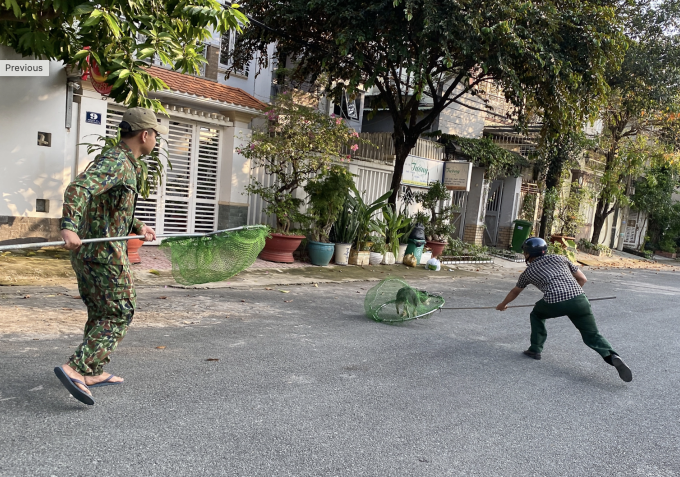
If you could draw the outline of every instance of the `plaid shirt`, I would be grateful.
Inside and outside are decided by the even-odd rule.
[[[531,283],[544,293],[543,299],[548,303],[556,303],[568,300],[583,294],[583,290],[572,275],[578,271],[578,267],[574,265],[565,257],[557,255],[544,255],[536,259],[529,264],[527,268],[520,276],[516,286],[520,288],[525,288]]]

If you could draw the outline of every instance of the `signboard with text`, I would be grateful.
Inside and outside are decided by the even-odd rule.
[[[430,160],[414,156],[408,156],[404,165],[401,183],[421,187],[428,187],[431,182],[441,182],[445,163],[441,161]]]
[[[472,163],[468,162],[446,162],[445,166],[443,183],[448,190],[455,191],[463,191],[470,192],[470,187],[472,168]]]

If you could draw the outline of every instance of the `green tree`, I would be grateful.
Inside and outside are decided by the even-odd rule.
[[[198,74],[200,66],[207,61],[202,55],[204,41],[212,37],[212,31],[225,32],[231,29],[240,30],[248,21],[235,4],[224,8],[217,0],[117,0],[99,1],[77,0],[6,0],[0,4],[0,44],[10,47],[22,55],[61,61],[67,65],[85,68],[88,60],[96,62],[102,73],[108,73],[106,82],[113,86],[110,96],[117,102],[163,110],[161,102],[147,98],[148,92],[168,88],[163,81],[152,76],[147,72],[148,60],[156,56],[165,64],[180,72]]]
[[[297,189],[304,187],[305,183],[317,175],[330,171],[332,162],[336,160],[343,162],[350,160],[350,155],[340,155],[343,148],[351,142],[350,150],[355,152],[360,141],[357,134],[338,118],[332,118],[311,107],[299,103],[291,93],[278,96],[267,112],[268,123],[263,127],[254,130],[248,144],[237,148],[238,152],[250,160],[253,168],[261,167],[275,179],[270,185],[253,179],[246,189],[248,193],[259,195],[266,204],[265,213],[275,215],[278,222],[277,232],[288,233],[294,223],[303,223],[308,219],[299,212],[304,200],[296,196]]]
[[[568,131],[560,132],[546,124],[541,133],[541,138],[535,159],[539,170],[543,171],[543,179],[545,183],[545,195],[542,214],[539,229],[539,237],[546,238],[551,232],[551,226],[555,213],[555,208],[558,204],[557,200],[566,166],[571,163],[575,165],[578,158],[587,148],[592,147],[592,141],[588,140],[582,132],[572,129]]]
[[[680,110],[680,35],[677,28],[680,17],[678,2],[674,0],[667,0],[658,2],[638,2],[638,13],[630,15],[626,24],[627,33],[631,40],[621,66],[609,65],[606,77],[611,91],[601,112],[602,132],[598,137],[599,147],[605,157],[605,165],[596,207],[591,242],[598,244],[606,218],[614,211],[616,206],[628,205],[627,186],[630,178],[635,179],[641,172],[646,160],[634,144],[641,135],[654,140],[659,138],[665,122],[671,120]]]
[[[657,245],[665,240],[675,240],[680,234],[680,206],[672,200],[672,196],[680,186],[680,165],[664,160],[657,161],[646,170],[644,176],[637,181],[631,205],[635,209],[645,213],[645,221],[650,222],[646,233],[650,238],[650,243]],[[641,229],[641,234],[644,229],[644,223]]]
[[[462,3],[456,0],[403,0],[368,2],[361,0],[245,0],[242,5],[257,28],[250,28],[240,37],[239,49],[248,57],[257,53],[261,66],[268,64],[267,46],[276,41],[279,57],[293,60],[292,79],[314,83],[323,73],[327,92],[338,101],[344,92],[354,93],[359,89],[375,88],[380,94],[373,107],[388,109],[394,122],[393,139],[396,153],[395,172],[392,178],[390,203],[395,203],[406,158],[421,134],[428,131],[441,111],[452,103],[475,108],[461,99],[468,94],[484,97],[482,88],[486,82],[496,81],[521,116],[527,97],[558,125],[579,122],[598,107],[594,98],[606,91],[604,74],[607,63],[616,62],[623,52],[626,42],[613,0],[543,0],[532,2],[513,0],[493,2],[472,0]]]

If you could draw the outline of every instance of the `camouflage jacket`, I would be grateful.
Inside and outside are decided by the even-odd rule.
[[[116,147],[97,157],[93,163],[66,188],[60,229],[66,229],[77,233],[81,239],[106,237],[125,236],[131,231],[139,235],[144,224],[133,216],[138,187],[137,183],[140,172],[135,159],[127,145],[121,141]],[[84,244],[73,257],[80,260],[106,263],[120,265],[127,263],[127,241]]]

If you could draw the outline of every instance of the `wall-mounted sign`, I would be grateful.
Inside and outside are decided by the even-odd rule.
[[[439,161],[431,160],[409,155],[406,160],[403,171],[401,183],[411,185],[422,187],[428,187],[431,182],[440,182],[443,175],[444,167],[445,162]]]
[[[468,162],[445,162],[444,178],[443,183],[448,190],[459,191],[470,191],[470,187],[472,167],[472,163]]]
[[[101,125],[102,114],[94,112],[88,112],[90,111],[86,112],[86,123],[98,125]]]

